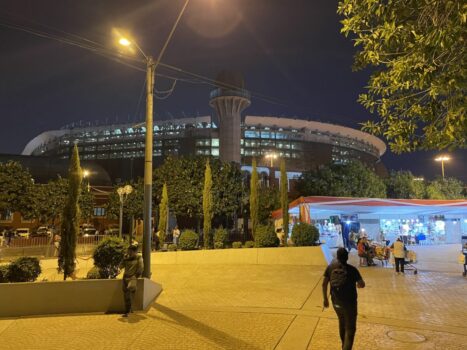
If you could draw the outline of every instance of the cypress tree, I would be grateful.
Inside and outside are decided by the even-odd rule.
[[[81,190],[82,172],[80,165],[79,155],[77,145],[75,144],[70,162],[68,178],[68,196],[64,207],[61,226],[61,238],[58,261],[58,270],[64,272],[64,281],[68,277],[73,275],[75,269],[76,251],[76,246],[77,236],[79,232],[79,222],[80,218],[79,199]]]
[[[203,195],[203,228],[204,246],[206,250],[212,247],[212,240],[211,223],[213,215],[212,204],[213,204],[212,193],[212,174],[210,165],[208,159],[206,162],[205,173]]]
[[[168,208],[168,192],[166,183],[164,183],[162,190],[161,203],[160,201],[159,210],[159,220],[158,227],[159,235],[159,239],[161,246],[165,243],[166,237],[167,224]]]
[[[285,160],[281,158],[280,169],[280,199],[282,212],[284,239],[284,246],[287,246],[287,242],[289,227],[288,199],[288,183],[286,169]]]
[[[256,167],[256,159],[253,159],[252,164],[252,171],[250,183],[250,217],[252,228],[252,232],[253,238],[255,237],[256,229],[258,225],[258,175]]]

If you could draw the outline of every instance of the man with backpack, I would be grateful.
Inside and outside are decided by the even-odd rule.
[[[357,292],[356,287],[360,288],[364,288],[365,284],[358,270],[354,266],[347,264],[348,256],[348,251],[344,248],[338,248],[336,257],[326,269],[324,273],[324,278],[322,286],[323,296],[323,304],[324,308],[329,307],[329,302],[327,294],[328,284],[330,284],[331,301],[339,320],[339,331],[343,350],[351,350],[353,345],[356,330],[357,312]]]

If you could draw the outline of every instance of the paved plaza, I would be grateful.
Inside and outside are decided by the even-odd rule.
[[[115,315],[96,314],[18,318],[0,320],[1,349],[184,349],[341,349],[336,317],[332,309],[322,310],[321,284],[323,268],[311,266],[258,265],[153,265],[154,279],[163,285],[164,291],[148,311],[132,314],[127,320]],[[418,274],[395,275],[390,267],[365,267],[359,268],[368,286],[359,292],[359,315],[355,349],[429,350],[433,349],[454,350],[467,348],[467,280],[461,276],[461,266],[455,263],[459,245],[417,247],[420,260]],[[48,279],[53,279],[53,271],[44,271]],[[352,262],[356,264],[356,256],[352,255]]]

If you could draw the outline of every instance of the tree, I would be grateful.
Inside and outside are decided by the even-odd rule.
[[[154,171],[154,202],[159,203],[163,185],[165,182],[170,193],[169,204],[172,212],[179,217],[194,218],[197,220],[203,216],[203,188],[206,163],[206,157],[195,157],[191,158],[181,157],[167,157],[162,165]],[[222,216],[231,216],[238,212],[240,207],[242,188],[242,179],[240,169],[235,165],[221,161],[217,159],[210,159],[210,164],[212,176],[212,201],[213,215]]]
[[[23,168],[18,162],[10,161],[6,163],[0,163],[0,210],[9,210],[12,212],[19,211],[26,217],[32,216],[33,212],[32,204],[29,199],[33,191],[34,182],[28,170]]]
[[[424,181],[416,180],[412,173],[409,171],[394,171],[390,173],[390,177],[386,180],[387,194],[388,198],[413,199],[423,199],[425,196],[425,185]]]
[[[207,159],[204,179],[203,200],[203,231],[204,245],[205,249],[211,248],[213,244],[212,240],[211,223],[213,215],[212,206],[212,177],[211,168],[208,160]]]
[[[65,206],[63,211],[61,227],[61,238],[58,261],[58,269],[64,273],[64,280],[73,274],[75,269],[76,251],[76,242],[79,229],[80,212],[79,207],[79,199],[81,190],[82,176],[82,171],[80,164],[78,149],[76,144],[75,144],[70,162],[68,178],[68,195]]]
[[[94,211],[94,196],[90,190],[87,185],[83,184],[81,186],[81,190],[79,198],[80,216],[80,217],[86,221],[88,221],[92,218]]]
[[[465,198],[463,194],[464,184],[457,179],[453,178],[447,178],[443,179],[439,178],[430,183],[427,187],[426,191],[428,199],[437,199],[444,200],[457,199],[461,199]]]
[[[281,158],[280,169],[280,198],[282,213],[283,226],[284,238],[284,245],[287,246],[287,241],[289,230],[289,213],[288,184],[288,180],[286,170],[285,160]]]
[[[465,0],[433,0],[429,1],[413,0],[398,1],[376,0],[340,0],[338,6],[338,13],[344,16],[341,32],[346,36],[352,35],[354,43],[359,49],[355,56],[354,69],[359,71],[371,66],[373,72],[369,80],[367,92],[359,96],[359,102],[372,112],[377,112],[380,117],[379,121],[367,121],[362,127],[371,133],[384,136],[395,153],[407,152],[417,150],[466,148],[467,124],[465,115],[466,97],[466,49],[465,40],[467,33]]]
[[[158,225],[159,239],[162,246],[165,242],[166,238],[168,212],[168,204],[169,202],[167,186],[168,185],[164,184],[162,190],[161,201],[159,207],[159,220]]]
[[[266,225],[270,223],[271,215],[273,211],[278,209],[281,205],[279,189],[276,186],[272,187],[263,187],[259,186],[258,191],[258,223]]]
[[[42,223],[45,224],[51,223],[53,226],[63,211],[67,196],[68,188],[68,180],[63,178],[59,177],[57,179],[51,180],[45,184],[35,184],[31,194],[29,198],[33,209],[31,215]]]
[[[253,159],[252,164],[252,171],[250,183],[250,217],[252,229],[252,234],[255,238],[256,230],[258,223],[258,176],[256,163],[256,159]]]
[[[386,189],[384,181],[380,178],[370,169],[362,163],[357,161],[354,161],[344,165],[338,164],[329,165],[303,174],[300,178],[297,184],[297,190],[301,196],[307,196],[314,195],[329,196],[356,197],[382,198],[386,198]]]

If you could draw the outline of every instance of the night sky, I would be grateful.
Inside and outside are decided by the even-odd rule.
[[[369,72],[351,72],[354,49],[352,42],[340,34],[339,18],[336,13],[337,0],[192,0],[162,61],[213,79],[221,69],[237,70],[244,74],[247,88],[268,98],[255,98],[245,114],[285,116],[323,121],[358,128],[358,123],[373,117],[356,100],[368,80]],[[144,73],[83,49],[0,26],[0,149],[0,153],[20,153],[27,142],[42,131],[59,128],[73,122],[89,123],[133,122],[143,120],[144,98],[140,99],[145,77]],[[122,28],[128,31],[148,54],[157,55],[182,5],[184,0],[129,1],[125,0],[54,0],[0,0],[0,22],[32,27],[66,37],[71,33],[104,45],[109,49],[115,47],[111,33],[113,28]],[[158,120],[213,113],[208,104],[208,96],[211,86],[190,81],[177,81],[174,91],[166,100],[155,100],[155,116]],[[437,152],[421,152],[399,156],[388,152],[382,159],[389,169],[409,169],[417,175],[433,178],[440,173],[440,166],[432,160]],[[455,176],[467,181],[465,166],[467,159],[465,150],[451,153],[453,159],[446,167],[446,176]],[[156,85],[157,90],[168,90],[173,82],[166,78],[158,78]],[[178,74],[162,68],[160,73],[182,77]]]

